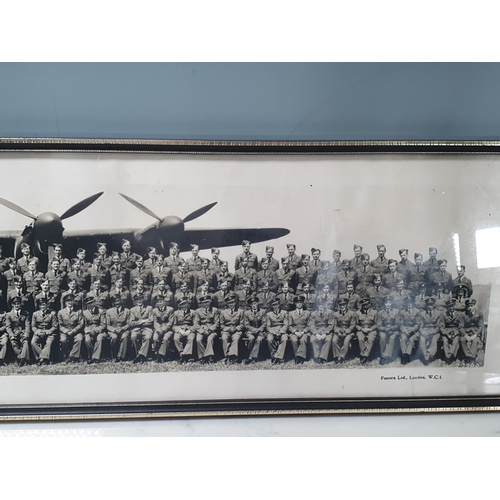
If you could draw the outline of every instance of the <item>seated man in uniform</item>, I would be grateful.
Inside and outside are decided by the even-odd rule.
[[[425,309],[421,311],[417,316],[417,322],[419,326],[419,346],[422,353],[424,365],[427,365],[435,359],[441,334],[441,330],[443,323],[442,312],[435,310],[436,301],[435,298],[429,297],[425,301]]]
[[[414,299],[411,297],[405,297],[403,301],[403,309],[399,312],[400,334],[401,362],[404,365],[408,363],[412,360],[416,345],[418,345],[419,335],[419,326],[417,320],[417,315],[419,314],[419,310],[414,305]]]
[[[48,309],[48,301],[44,296],[37,299],[38,310],[33,313],[31,326],[33,334],[31,344],[35,360],[40,365],[49,364],[52,356],[52,347],[58,336],[58,324],[56,312]]]
[[[464,323],[463,316],[455,310],[455,299],[451,299],[446,302],[446,311],[443,315],[443,323],[441,329],[441,338],[443,346],[443,351],[446,363],[449,364],[453,363],[457,357],[460,344],[460,336],[463,330]]]
[[[287,335],[289,321],[288,316],[288,312],[281,310],[280,300],[276,297],[272,304],[272,310],[266,314],[266,333],[268,346],[272,359],[272,363],[283,363],[288,339],[288,333]]]
[[[169,351],[173,336],[173,332],[172,328],[174,311],[173,307],[168,306],[164,296],[158,294],[153,300],[155,305],[153,312],[153,349],[157,356],[157,361],[161,362],[166,360]]]
[[[84,301],[86,307],[82,314],[83,314],[84,326],[84,336],[87,349],[88,364],[99,363],[102,359],[103,342],[109,338],[106,329],[106,313],[105,309],[99,307],[94,297],[87,296]]]
[[[316,303],[316,307],[314,311],[312,311],[309,321],[309,331],[311,332],[310,341],[312,348],[314,362],[321,364],[327,362],[332,343],[332,311],[328,309],[324,300],[318,299]]]
[[[295,361],[296,364],[301,364],[305,362],[307,358],[307,350],[310,334],[309,325],[311,313],[309,310],[304,310],[304,305],[305,299],[302,295],[295,298],[295,309],[288,314],[288,324],[289,340],[292,345]]]
[[[236,362],[239,358],[239,344],[243,331],[243,326],[244,309],[237,306],[237,296],[234,292],[228,297],[227,302],[228,308],[220,311],[220,326],[223,351],[228,362]]]
[[[287,282],[284,282],[281,287],[281,292],[275,296],[280,300],[280,306],[281,310],[288,312],[295,309],[295,305],[294,298],[295,300],[295,295]]]
[[[31,331],[30,317],[27,311],[22,308],[20,297],[14,297],[12,300],[12,310],[7,313],[5,323],[8,336],[13,350],[20,367],[30,362],[30,352],[29,343]]]
[[[81,351],[84,338],[84,321],[81,309],[76,309],[74,305],[75,296],[69,294],[65,296],[64,308],[59,311],[57,315],[58,319],[60,338],[63,360],[67,362],[78,362],[82,360]]]
[[[360,310],[355,312],[356,318],[356,335],[359,343],[360,355],[360,360],[362,364],[365,364],[368,360],[372,352],[373,347],[378,334],[377,329],[377,312],[371,308],[371,299],[367,297],[360,300]]]
[[[180,358],[180,363],[194,361],[194,347],[196,336],[194,329],[194,312],[191,310],[190,303],[187,299],[183,299],[178,304],[179,309],[173,313],[173,318],[172,327],[174,334],[174,344]]]
[[[243,339],[248,341],[248,346],[249,356],[245,361],[246,365],[255,362],[258,360],[260,353],[260,347],[264,339],[266,327],[266,311],[260,308],[258,297],[251,297],[249,300],[248,308],[245,312],[243,321],[244,329]]]
[[[482,315],[477,313],[476,308],[477,301],[474,299],[467,299],[465,312],[463,316],[463,324],[460,341],[463,353],[465,357],[465,362],[472,365],[475,365],[477,361],[478,352],[485,341],[485,330],[484,319]]]
[[[339,363],[344,363],[348,355],[351,341],[354,336],[356,325],[356,312],[348,309],[348,300],[344,298],[338,301],[339,310],[331,314],[330,327],[333,332],[332,345],[333,361]]]
[[[196,338],[198,357],[199,361],[210,363],[214,361],[214,341],[218,336],[220,323],[219,312],[212,304],[213,299],[211,295],[204,295],[200,302],[200,307],[195,311],[194,318],[194,330],[196,334]]]
[[[106,311],[106,319],[107,331],[110,338],[110,343],[112,356],[115,362],[126,361],[130,337],[130,309],[123,306],[123,298],[121,294],[117,293],[112,296],[113,307],[112,307]]]
[[[387,296],[384,301],[384,308],[379,311],[377,317],[377,328],[379,336],[380,354],[381,352],[380,363],[382,365],[387,364],[394,360],[395,353],[395,349],[398,343],[400,330],[399,315],[398,310],[392,307],[392,300],[390,296]]]
[[[134,363],[141,363],[147,360],[149,356],[153,334],[153,310],[151,306],[145,304],[144,296],[138,293],[135,297],[135,305],[130,311],[131,342],[135,350],[135,354]]]

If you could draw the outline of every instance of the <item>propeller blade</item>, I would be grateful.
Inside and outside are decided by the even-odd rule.
[[[1,198],[0,199],[0,204],[20,214],[30,218],[37,221],[37,217],[32,214],[21,207],[5,199]]]
[[[119,193],[120,195],[130,203],[140,210],[161,222],[162,222],[162,218],[161,218],[155,214],[153,212],[143,205],[135,200],[121,193]]]
[[[63,220],[73,216],[79,213],[84,210],[97,200],[104,192],[100,192],[85,199],[81,201],[74,205],[65,212],[60,218]]]
[[[195,219],[203,215],[211,209],[218,203],[214,202],[199,209],[191,213],[183,219],[183,222],[186,223]]]

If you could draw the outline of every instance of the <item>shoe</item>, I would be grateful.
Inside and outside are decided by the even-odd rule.
[[[361,364],[366,364],[368,360],[369,359],[365,356],[361,356],[360,359]]]
[[[154,360],[158,363],[161,363],[165,361],[165,357],[163,355],[159,354],[156,356],[156,360]]]
[[[255,363],[256,362],[255,358],[248,358],[243,362],[248,365],[249,364]]]

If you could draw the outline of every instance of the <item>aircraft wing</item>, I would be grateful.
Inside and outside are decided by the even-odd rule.
[[[208,249],[214,247],[240,246],[243,240],[247,239],[252,243],[256,243],[278,238],[286,235],[290,233],[289,229],[279,228],[233,228],[231,229],[186,229],[176,240],[179,244],[181,251],[189,251],[191,243],[198,244],[201,249]]]
[[[106,243],[108,251],[121,251],[121,243],[122,239],[128,239],[134,247],[134,233],[138,230],[136,229],[111,229],[89,230],[65,230],[63,234],[63,239],[64,251],[66,255],[74,255],[78,247],[86,248],[88,259],[91,253],[97,252],[97,242]]]

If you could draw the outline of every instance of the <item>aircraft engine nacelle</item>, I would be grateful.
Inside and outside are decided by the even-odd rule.
[[[135,234],[135,238],[139,241],[141,241],[149,245],[164,248],[168,245],[170,241],[175,241],[177,235],[182,234],[184,231],[185,225],[183,220],[176,216],[171,215],[165,217],[160,221],[143,229]]]

